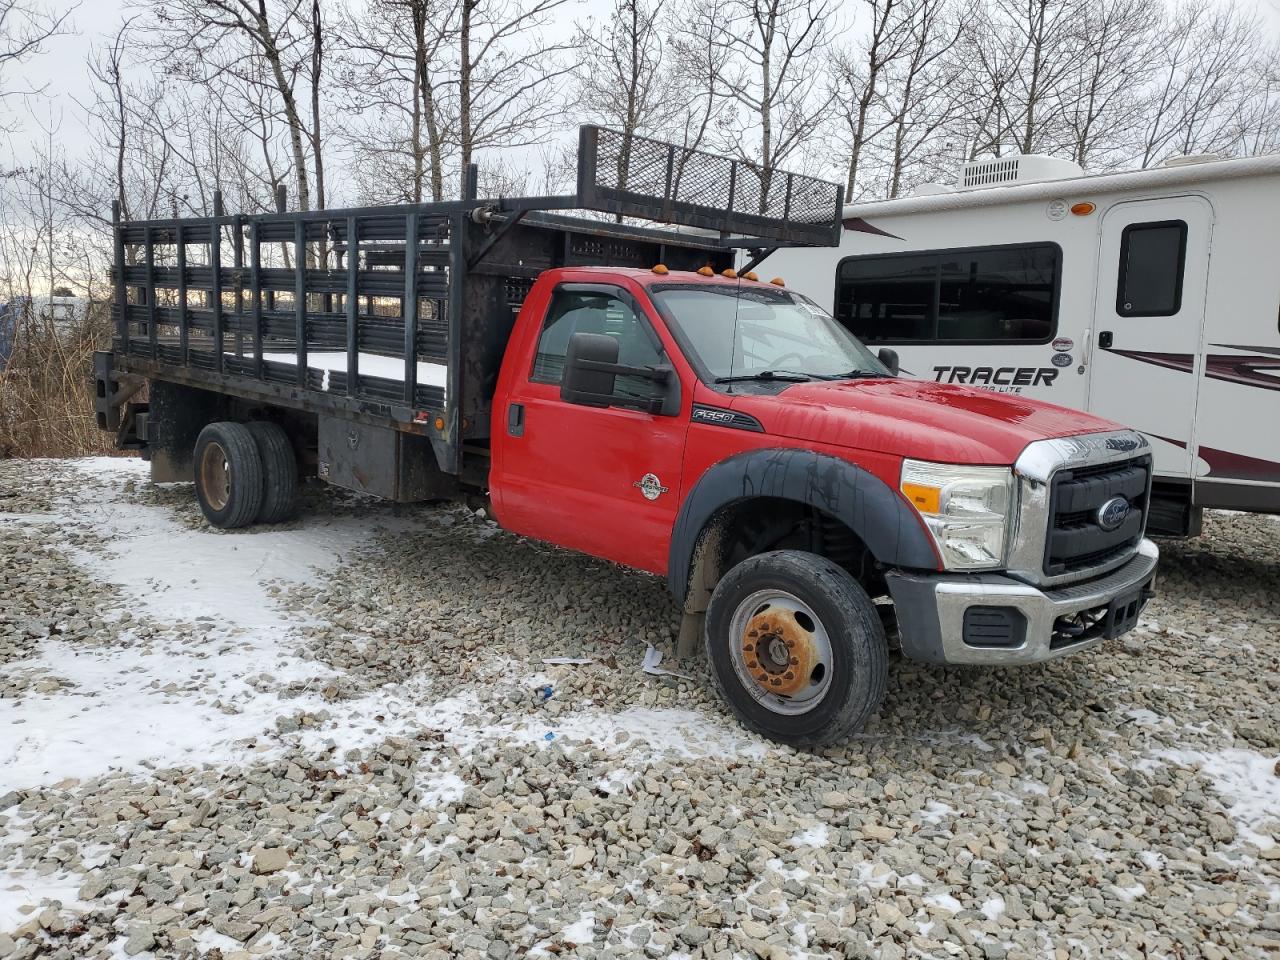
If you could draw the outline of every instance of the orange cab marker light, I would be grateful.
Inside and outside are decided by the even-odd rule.
[[[443,431],[445,427],[445,420],[441,417],[437,417],[434,422],[435,428],[439,431]]]
[[[1085,201],[1076,203],[1070,207],[1070,211],[1073,215],[1082,216],[1086,216],[1092,213],[1096,208],[1094,203]]]
[[[769,282],[772,284],[781,287],[786,286],[783,278],[779,277],[775,277]]]
[[[921,512],[935,514],[939,511],[941,491],[937,488],[911,483],[903,483],[901,487],[902,492]]]
[[[714,272],[710,265],[705,265],[697,270],[697,274],[701,276],[708,277],[714,276]]]
[[[742,275],[744,279],[751,281],[758,281],[758,275],[754,271],[750,271]]]
[[[657,275],[664,276],[668,274],[669,270],[665,265],[660,263],[653,266],[652,268],[652,272]]]
[[[738,275],[737,275],[736,271],[731,268],[728,268],[722,271],[722,276],[729,279],[737,279]]]

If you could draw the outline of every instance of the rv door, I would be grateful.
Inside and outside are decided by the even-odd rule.
[[[1213,212],[1208,200],[1187,196],[1117,203],[1105,213],[1101,227],[1097,297],[1090,358],[1088,410],[1143,431],[1153,443],[1156,476],[1191,477],[1195,451],[1195,415],[1202,358],[1200,349]]]

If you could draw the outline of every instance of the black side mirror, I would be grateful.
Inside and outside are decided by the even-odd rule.
[[[679,413],[680,399],[679,382],[674,377],[670,366],[631,366],[618,363],[619,345],[615,338],[601,334],[578,332],[571,335],[568,342],[560,392],[561,399],[566,402],[599,407],[624,407],[670,416]],[[616,395],[616,379],[619,375],[646,379],[662,386],[652,398]]]
[[[878,352],[878,359],[890,372],[895,377],[899,375],[899,357],[895,350],[888,348],[880,348]]]
[[[561,399],[569,402],[595,406],[609,406],[615,391],[616,371],[608,368],[618,366],[619,346],[617,339],[604,334],[577,332],[569,336],[561,385]]]

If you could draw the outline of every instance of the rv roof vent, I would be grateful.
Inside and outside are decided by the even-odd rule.
[[[1163,162],[1163,166],[1168,167],[1177,167],[1202,163],[1218,161],[1222,158],[1217,153],[1205,153],[1201,154],[1195,154],[1176,156],[1168,158]]]
[[[970,188],[1071,178],[1083,176],[1083,169],[1072,161],[1042,155],[1026,154],[975,161],[962,166],[959,182],[960,188]]]

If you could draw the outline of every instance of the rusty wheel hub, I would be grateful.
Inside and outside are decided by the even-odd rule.
[[[743,650],[747,666],[755,680],[769,692],[784,696],[792,696],[806,685],[815,661],[815,653],[811,634],[803,629],[792,612],[779,608],[770,608],[748,620]]]
[[[230,497],[230,470],[228,456],[222,446],[215,441],[205,446],[198,466],[200,485],[208,503],[215,511],[225,508]]]
[[[762,704],[775,712],[793,714],[808,711],[824,696],[830,682],[831,644],[824,629],[811,609],[796,597],[781,590],[756,592],[738,606],[731,623],[735,671],[744,684]]]

